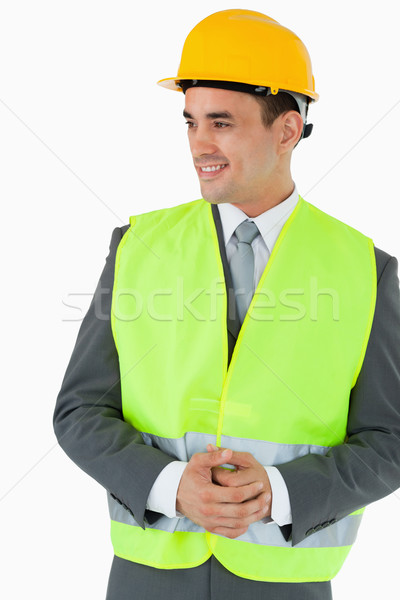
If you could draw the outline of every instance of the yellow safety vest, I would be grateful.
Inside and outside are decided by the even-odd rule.
[[[227,300],[223,268],[210,204],[201,199],[168,209],[153,211],[131,218],[131,224],[117,250],[112,309],[112,327],[120,363],[124,419],[142,433],[144,443],[157,447],[178,460],[188,460],[195,452],[205,452],[208,443],[251,453],[262,465],[279,465],[310,453],[326,454],[331,447],[345,442],[350,393],[360,371],[370,333],[376,300],[376,267],[372,240],[301,199],[282,230],[256,290],[241,329],[228,369]],[[187,568],[202,564],[212,553],[227,569],[239,576],[260,581],[293,582],[330,580],[339,571],[354,541],[361,518],[362,509],[313,534],[294,547],[284,539],[277,524],[253,523],[245,534],[234,540],[209,533],[186,518],[161,517],[154,525],[143,530],[125,508],[109,497],[112,540],[116,556],[158,568]]]

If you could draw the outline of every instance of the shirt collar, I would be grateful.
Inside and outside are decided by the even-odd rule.
[[[297,204],[299,195],[295,184],[292,194],[288,198],[254,218],[250,218],[239,208],[229,203],[220,203],[218,204],[224,236],[225,246],[227,245],[237,227],[242,221],[247,220],[255,222],[268,249],[271,252],[274,245],[286,220]]]

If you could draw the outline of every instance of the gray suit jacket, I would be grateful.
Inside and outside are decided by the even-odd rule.
[[[281,528],[282,534],[295,545],[314,532],[345,516],[355,510],[389,494],[400,486],[400,298],[396,259],[375,247],[378,281],[378,292],[375,316],[363,366],[351,396],[346,443],[331,449],[326,456],[312,454],[278,466],[287,486],[292,508],[293,524]],[[82,323],[57,401],[54,416],[54,429],[60,445],[73,461],[102,485],[145,527],[147,522],[154,522],[160,515],[146,510],[146,502],[150,489],[161,470],[174,459],[157,449],[144,445],[141,435],[122,418],[119,364],[109,320],[116,249],[127,226],[114,230],[106,263],[89,309]],[[228,293],[228,301],[232,301],[232,285],[218,208],[214,204],[212,210],[217,231]],[[230,361],[240,326],[236,319],[229,319],[227,323]]]

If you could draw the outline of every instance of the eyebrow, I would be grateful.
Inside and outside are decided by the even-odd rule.
[[[206,114],[206,118],[211,119],[229,119],[233,120],[234,118],[232,114],[228,111],[223,111],[219,112],[213,112]],[[184,118],[190,119],[194,119],[194,118],[188,111],[184,110],[183,113]]]

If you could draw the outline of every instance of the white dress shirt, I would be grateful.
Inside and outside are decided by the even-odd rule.
[[[218,204],[221,220],[228,262],[229,263],[236,249],[238,239],[234,232],[238,225],[245,220],[254,221],[261,233],[251,242],[255,260],[254,277],[254,289],[256,288],[269,258],[275,243],[286,221],[296,206],[299,196],[295,185],[292,193],[287,199],[256,217],[250,218],[240,209],[228,203],[222,203]],[[176,511],[176,496],[180,480],[187,463],[183,461],[173,461],[162,470],[152,487],[147,502],[147,508],[170,517],[181,517],[180,513]],[[291,507],[287,488],[285,482],[278,469],[272,466],[264,466],[269,477],[272,493],[271,517],[264,518],[264,522],[275,522],[281,526],[292,522]]]

